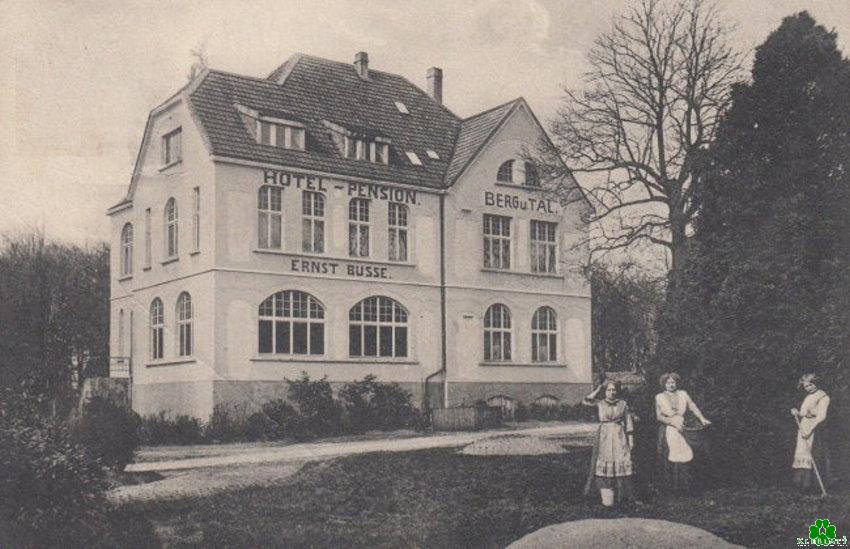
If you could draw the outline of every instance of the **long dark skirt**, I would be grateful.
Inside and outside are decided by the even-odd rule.
[[[660,473],[660,480],[662,484],[663,491],[678,494],[686,493],[690,491],[693,483],[692,470],[692,462],[682,463],[668,461],[669,451],[666,440],[666,425],[659,425],[657,451],[658,469]]]

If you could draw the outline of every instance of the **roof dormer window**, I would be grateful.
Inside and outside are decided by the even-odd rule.
[[[236,105],[248,130],[259,144],[282,148],[301,151],[305,150],[306,132],[305,126],[302,122],[287,118],[285,113],[265,113],[240,105]]]
[[[427,151],[426,149],[426,153],[429,158],[433,160],[439,160],[440,158],[437,152],[431,149],[428,149]]]
[[[410,113],[406,105],[400,101],[396,101],[394,102],[395,106],[400,113],[409,115]]]
[[[390,140],[379,135],[375,131],[362,128],[355,130],[348,129],[328,121],[323,121],[324,125],[330,129],[332,139],[343,157],[351,159],[389,165],[389,150]]]

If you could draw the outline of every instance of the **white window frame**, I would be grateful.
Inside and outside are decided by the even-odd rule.
[[[349,312],[349,356],[353,358],[373,357],[378,358],[407,358],[409,354],[410,333],[408,321],[409,317],[407,309],[394,299],[383,296],[372,296],[359,301]],[[373,340],[366,335],[371,331],[374,335],[374,355],[367,348],[367,341]]]
[[[325,229],[324,212],[325,214],[325,197],[322,193],[311,191],[303,191],[302,198],[302,248],[304,252],[315,253],[324,253],[325,249],[324,243]]]
[[[179,127],[162,136],[162,165],[165,167],[178,163],[182,161],[182,128]]]
[[[294,290],[287,290],[274,293],[264,300],[259,307],[258,332],[258,353],[262,355],[274,355],[321,356],[325,354],[326,345],[325,314],[325,309],[323,304],[310,293]],[[306,352],[302,353],[296,353],[296,325],[304,325]],[[262,349],[263,323],[268,323],[270,351]],[[314,330],[321,330],[321,349],[313,348],[313,337]],[[288,345],[288,349],[278,347],[279,330],[286,328],[289,337],[281,336],[282,342]]]
[[[150,269],[152,262],[152,229],[151,222],[152,215],[151,208],[146,208],[145,212],[144,229],[145,234],[144,236],[145,240],[144,259],[145,264],[144,265],[145,269]]]
[[[194,187],[192,192],[193,204],[193,243],[192,252],[200,252],[200,235],[201,231],[200,222],[200,211],[201,207],[200,196],[200,187]]]
[[[483,261],[484,267],[488,269],[507,270],[511,270],[511,254],[512,250],[511,239],[511,222],[512,218],[493,214],[483,214]]]
[[[558,224],[554,222],[535,220],[530,220],[529,229],[530,246],[529,247],[531,272],[538,273],[556,273],[558,260],[557,253],[558,229]]]
[[[131,276],[133,273],[133,247],[134,231],[132,223],[127,222],[123,227],[121,233],[120,252],[120,268],[121,276]]]
[[[167,200],[164,212],[164,250],[165,259],[172,259],[178,257],[179,253],[179,217],[176,198],[172,197]]]
[[[157,297],[151,303],[149,314],[150,356],[152,360],[164,359],[164,310],[162,300]]]
[[[349,257],[355,257],[368,258],[370,254],[370,214],[371,200],[363,198],[352,198],[349,203]]]
[[[512,358],[512,336],[511,311],[507,306],[501,303],[495,303],[488,307],[484,315],[483,328],[484,360],[488,362],[510,362]]]
[[[265,185],[258,190],[257,242],[258,249],[283,250],[283,221],[282,217],[283,203],[283,188],[270,185]]]
[[[258,143],[285,149],[305,151],[305,128],[301,125],[292,121],[283,120],[264,117],[260,117],[256,119],[256,135]],[[263,129],[268,128],[268,138],[264,139]],[[283,137],[282,143],[280,138],[281,134]]]
[[[393,202],[388,202],[388,257],[389,261],[406,262],[409,260],[409,208],[404,204]]]
[[[176,312],[175,316],[177,339],[176,337],[177,350],[177,356],[182,357],[188,357],[193,355],[194,348],[193,339],[194,332],[193,327],[193,306],[190,294],[187,292],[182,292],[178,297],[176,304]]]
[[[550,307],[546,306],[542,306],[535,311],[532,317],[531,331],[532,335],[532,362],[557,362],[558,358],[558,325],[556,312]]]

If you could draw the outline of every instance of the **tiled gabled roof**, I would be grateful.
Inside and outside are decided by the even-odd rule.
[[[214,155],[395,182],[433,188],[442,188],[461,120],[403,77],[370,69],[368,81],[359,77],[353,65],[297,54],[264,80],[211,70],[189,96],[192,108],[203,127]],[[304,121],[307,127],[306,151],[289,150],[258,143],[248,132],[235,105],[240,105],[262,112],[285,112]],[[331,139],[331,131],[325,120],[356,131],[366,128],[391,140],[391,157],[389,165],[344,158]],[[414,152],[423,160],[423,166],[412,166],[405,154],[406,150]],[[403,114],[395,107],[395,100],[404,103],[410,114]],[[427,149],[436,150],[440,159],[427,158]]]
[[[451,186],[457,178],[476,155],[491,136],[508,116],[523,100],[519,98],[463,120],[454,149],[454,154],[449,165],[445,178],[445,186]]]

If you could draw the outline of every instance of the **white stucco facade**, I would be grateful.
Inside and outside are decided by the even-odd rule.
[[[434,189],[267,163],[216,157],[184,96],[178,95],[151,114],[128,199],[112,208],[111,356],[128,357],[132,368],[132,406],[141,415],[163,412],[207,418],[216,403],[240,401],[256,407],[268,399],[286,397],[286,381],[306,372],[314,379],[325,377],[336,387],[374,373],[380,381],[400,383],[421,403],[427,394],[432,406],[471,404],[476,400],[506,397],[529,404],[542,396],[575,403],[591,383],[590,348],[590,290],[578,272],[583,253],[574,246],[581,238],[580,205],[562,206],[520,183],[497,182],[497,171],[506,160],[522,158],[524,148],[536,142],[544,132],[524,101],[503,121],[450,187]],[[276,292],[304,292],[322,307],[320,353],[263,352],[259,306]],[[395,341],[394,356],[352,356],[351,310],[359,303],[374,296],[390,298],[407,312],[403,338]],[[510,218],[510,268],[498,269],[484,267],[483,217],[490,214]],[[262,247],[258,239],[258,195],[263,187],[280,187],[282,231],[280,248]],[[556,272],[531,272],[530,222],[543,221],[557,224]],[[485,358],[484,317],[491,305],[504,305],[510,312],[510,357]],[[323,253],[303,252],[304,228],[303,193],[320,193],[325,199]],[[369,256],[349,256],[349,208],[352,197],[369,200]],[[543,306],[555,312],[556,355],[541,361],[532,356],[532,316]],[[406,261],[389,260],[389,203],[402,204],[408,213]],[[179,127],[181,136],[181,161],[163,167],[163,137]],[[178,326],[178,299],[186,292],[191,298],[191,342],[189,350]],[[166,205],[173,198],[177,206],[177,253],[168,256]],[[127,274],[122,236],[128,223],[132,225],[132,267]],[[162,301],[161,336],[153,336],[152,302]],[[155,352],[156,338],[162,338],[161,353]]]

